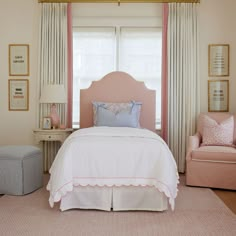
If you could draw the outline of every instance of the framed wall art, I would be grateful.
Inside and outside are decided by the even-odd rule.
[[[208,111],[211,112],[228,112],[229,110],[229,81],[227,80],[209,80],[208,83]]]
[[[8,83],[9,105],[9,110],[12,111],[25,111],[29,110],[29,83],[27,79],[10,79],[9,78]]]
[[[210,77],[217,76],[229,76],[229,45],[227,44],[210,44],[208,47],[208,74]]]
[[[29,76],[29,45],[27,44],[10,44],[9,47],[9,75],[12,76]]]
[[[42,128],[45,129],[51,129],[51,117],[43,117]]]

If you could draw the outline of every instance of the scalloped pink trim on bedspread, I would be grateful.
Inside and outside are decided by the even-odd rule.
[[[55,206],[54,205],[54,202],[58,202],[62,199],[61,198],[65,197],[67,193],[72,191],[74,187],[78,187],[80,186],[84,187],[88,186],[95,187],[95,186],[102,187],[140,187],[138,186],[145,187],[154,187],[165,194],[169,199],[169,203],[171,207],[172,210],[174,210],[174,199],[176,198],[178,190],[174,193],[170,190],[169,186],[161,181],[159,181],[155,178],[135,177],[75,177],[70,181],[64,184],[52,194],[50,195],[49,202],[51,207]],[[75,180],[84,180],[88,181],[89,179],[98,180],[115,180],[113,179],[119,180],[123,179],[128,180],[126,179],[137,180],[152,180],[154,183],[149,184],[145,183],[129,183],[131,184],[125,183],[115,183],[117,184],[111,183],[85,183],[87,182],[82,183],[82,182],[79,183]],[[50,190],[50,182],[47,187],[47,190],[51,191]],[[179,178],[178,176],[176,183],[176,187],[179,182]]]

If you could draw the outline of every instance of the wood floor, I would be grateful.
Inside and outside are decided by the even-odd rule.
[[[234,212],[235,215],[236,213],[236,191],[224,190],[216,189],[212,189],[215,194],[229,207],[227,208],[230,208],[232,212]]]

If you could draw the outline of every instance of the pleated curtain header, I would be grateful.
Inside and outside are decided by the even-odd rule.
[[[118,5],[122,3],[200,3],[200,0],[38,0],[39,3],[117,3]]]

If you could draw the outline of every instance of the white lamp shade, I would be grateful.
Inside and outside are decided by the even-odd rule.
[[[40,100],[39,102],[42,103],[66,103],[67,101],[66,94],[65,90],[64,85],[56,84],[52,84],[54,85],[46,85],[42,88]]]

